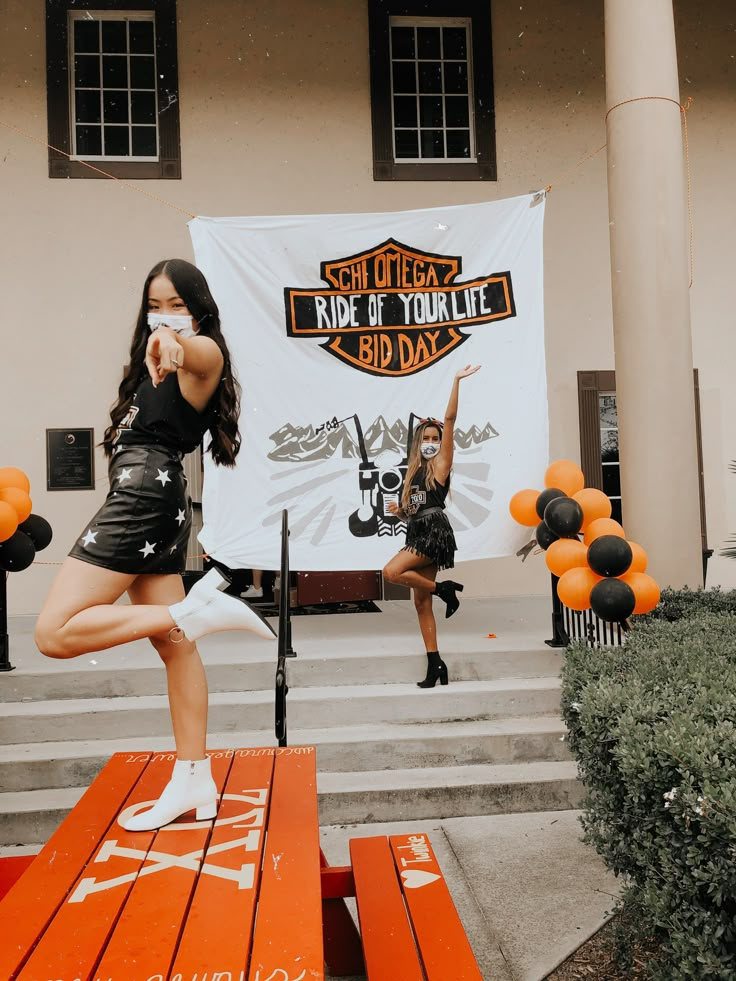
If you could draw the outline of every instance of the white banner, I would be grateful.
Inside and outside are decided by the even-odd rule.
[[[235,470],[215,466],[206,456],[201,543],[210,555],[232,568],[279,568],[281,509],[289,511],[291,568],[300,571],[379,569],[403,545],[405,525],[389,512],[386,504],[398,495],[406,465],[407,439],[416,418],[443,417],[455,371],[469,363],[482,365],[481,371],[461,382],[448,513],[458,541],[457,561],[510,555],[530,536],[508,514],[508,500],[520,488],[541,486],[548,459],[548,428],[544,347],[542,242],[544,197],[529,195],[501,201],[399,213],[218,218],[197,218],[189,223],[197,264],[206,276],[221,312],[224,332],[243,391],[240,427],[243,443]]]

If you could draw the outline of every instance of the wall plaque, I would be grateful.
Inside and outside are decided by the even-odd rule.
[[[94,490],[94,429],[46,429],[47,469],[47,490]]]

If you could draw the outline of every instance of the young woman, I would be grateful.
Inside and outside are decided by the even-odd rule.
[[[436,624],[432,607],[432,596],[437,595],[446,605],[446,618],[452,616],[459,607],[457,592],[463,591],[463,585],[450,580],[434,582],[438,571],[453,568],[456,544],[453,532],[444,510],[449,488],[454,449],[453,429],[457,413],[460,380],[478,371],[480,366],[465,366],[455,376],[443,423],[430,418],[421,421],[414,432],[400,504],[389,504],[390,511],[407,519],[406,545],[389,561],[382,573],[388,581],[412,588],[420,629],[427,653],[428,667],[425,679],[417,683],[420,688],[433,688],[438,680],[443,685],[448,685],[448,671],[437,650]]]
[[[220,327],[219,312],[202,272],[182,259],[159,262],[147,276],[130,351],[130,357],[102,444],[109,459],[110,490],[104,504],[83,531],[64,562],[41,611],[35,631],[39,651],[53,658],[70,658],[148,637],[165,664],[177,759],[171,780],[154,807],[126,822],[126,830],[152,830],[194,808],[198,819],[215,817],[217,793],[205,752],[208,700],[205,672],[194,641],[217,630],[242,629],[273,640],[273,629],[246,603],[221,591],[228,583],[214,568],[185,594],[182,580],[191,523],[191,508],[181,458],[207,436],[207,447],[218,465],[233,466],[241,444],[238,429],[239,389]],[[126,591],[132,605],[114,605]]]

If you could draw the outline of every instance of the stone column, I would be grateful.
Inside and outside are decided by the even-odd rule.
[[[689,299],[689,237],[684,156],[672,0],[605,0],[605,35],[608,185],[615,359],[624,527],[628,538],[641,544],[649,555],[649,571],[662,587],[702,586],[702,552]]]

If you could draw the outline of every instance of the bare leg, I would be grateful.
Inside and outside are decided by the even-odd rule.
[[[419,588],[414,588],[413,593],[414,603],[426,652],[437,651],[437,635],[436,624],[432,604],[432,595],[431,591]],[[423,566],[421,571],[427,578],[431,579],[433,586],[437,570],[435,565]]]
[[[383,575],[388,581],[415,589],[427,591],[431,594],[435,587],[434,576],[429,576],[429,571],[432,567],[431,562],[426,556],[419,555],[407,550],[402,550],[391,559],[383,569]]]
[[[169,703],[177,755],[181,760],[200,760],[205,758],[208,705],[208,689],[205,671],[196,645],[185,638],[179,643],[172,643],[167,630],[148,639],[160,655],[166,669]],[[139,576],[127,590],[132,603],[157,606],[170,606],[184,598],[184,589],[181,577],[177,575]]]
[[[418,555],[410,551],[402,550],[390,560],[383,571],[384,578],[391,582],[412,587],[414,602],[425,647],[428,652],[437,650],[435,617],[432,608],[432,597],[437,569],[426,556]]]
[[[41,652],[51,657],[67,658],[105,649],[169,629],[174,624],[166,607],[143,607],[119,606],[113,605],[135,580],[135,576],[110,571],[73,558],[67,558],[49,592],[36,624],[36,642]]]
[[[263,570],[257,569],[252,569],[252,584],[255,589],[262,589],[262,584]]]

